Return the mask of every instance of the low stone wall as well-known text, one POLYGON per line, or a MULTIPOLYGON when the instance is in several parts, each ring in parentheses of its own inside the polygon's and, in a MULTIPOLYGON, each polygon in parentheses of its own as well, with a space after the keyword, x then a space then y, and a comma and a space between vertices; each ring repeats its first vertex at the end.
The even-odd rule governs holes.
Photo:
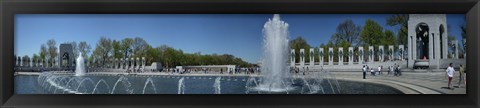
POLYGON ((453 63, 453 67, 456 69, 460 67, 460 63, 461 64, 465 67, 466 67, 466 59, 441 59, 439 62, 440 69, 446 69, 449 65, 449 63, 453 63))

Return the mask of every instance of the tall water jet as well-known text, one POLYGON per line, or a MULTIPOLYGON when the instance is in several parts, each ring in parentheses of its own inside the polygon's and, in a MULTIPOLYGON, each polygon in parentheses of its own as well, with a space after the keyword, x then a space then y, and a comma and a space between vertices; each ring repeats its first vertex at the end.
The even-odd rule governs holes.
POLYGON ((290 86, 290 84, 282 84, 282 81, 289 75, 288 68, 288 59, 289 55, 288 50, 289 50, 288 35, 289 35, 288 30, 288 24, 280 19, 280 15, 274 14, 273 18, 268 20, 265 24, 263 30, 263 34, 264 38, 263 43, 263 56, 261 68, 263 77, 261 84, 257 88, 262 90, 266 90, 275 92, 279 92, 286 91, 288 87, 284 85, 290 86))
POLYGON ((214 94, 221 94, 221 77, 217 77, 215 80, 213 87, 214 89, 214 94))
POLYGON ((85 75, 85 71, 84 60, 82 56, 82 53, 80 53, 76 61, 76 68, 75 72, 76 72, 75 76, 81 76, 85 75))

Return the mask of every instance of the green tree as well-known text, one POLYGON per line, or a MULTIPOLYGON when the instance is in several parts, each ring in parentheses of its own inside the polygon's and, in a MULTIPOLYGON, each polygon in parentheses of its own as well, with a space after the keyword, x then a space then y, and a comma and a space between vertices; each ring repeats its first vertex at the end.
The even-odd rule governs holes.
POLYGON ((108 38, 104 37, 101 37, 97 44, 95 49, 94 51, 94 55, 95 55, 97 60, 101 60, 102 61, 101 65, 104 66, 106 61, 107 61, 112 54, 113 50, 112 44, 112 40, 108 38))
POLYGON ((398 36, 396 40, 395 41, 395 45, 404 45, 408 44, 408 25, 409 15, 407 14, 396 14, 387 18, 387 25, 392 26, 399 26, 399 30, 397 36, 398 36))
MULTIPOLYGON (((40 56, 36 54, 33 54, 32 60, 39 60, 40 58, 40 56)), ((32 61, 35 63, 36 63, 36 61, 32 61)))
POLYGON ((126 38, 122 40, 121 43, 120 48, 122 52, 123 50, 122 54, 124 57, 129 58, 133 56, 133 47, 132 47, 134 43, 134 39, 130 38, 126 38))
POLYGON ((46 59, 47 54, 48 56, 48 51, 46 45, 44 44, 42 44, 40 50, 40 54, 39 52, 40 59, 44 60, 45 59, 46 59))
POLYGON ((381 25, 374 21, 370 19, 368 19, 365 23, 365 25, 361 33, 361 38, 360 38, 365 44, 363 45, 367 46, 374 45, 376 46, 379 45, 381 41, 379 40, 383 38, 383 27, 381 25))
POLYGON ((146 53, 151 47, 144 39, 139 37, 136 37, 133 39, 133 43, 131 47, 133 49, 133 53, 135 56, 136 57, 144 57, 146 53))
POLYGON ((348 42, 348 44, 350 44, 354 46, 358 46, 359 42, 360 42, 359 37, 360 39, 359 35, 361 31, 361 27, 353 23, 354 22, 350 19, 347 19, 338 25, 336 29, 336 32, 333 36, 332 34, 331 40, 335 42, 336 43, 343 43, 348 42))
POLYGON ((385 30, 384 35, 385 33, 385 37, 383 38, 379 38, 382 40, 381 45, 393 45, 395 41, 395 37, 393 32, 390 30, 385 30))
POLYGON ((463 45, 462 47, 461 45, 462 51, 463 53, 467 53, 465 52, 466 50, 466 41, 462 41, 465 39, 466 39, 466 23, 464 23, 459 27, 461 28, 461 32, 462 40, 461 40, 460 40, 463 45))
POLYGON ((124 55, 124 51, 121 50, 121 45, 120 41, 114 40, 112 41, 113 53, 113 57, 118 59, 122 59, 124 55))
POLYGON ((456 41, 456 37, 452 35, 449 35, 448 38, 448 53, 449 51, 448 56, 449 54, 450 58, 453 58, 454 50, 455 52, 455 47, 453 43, 453 41, 456 41))
POLYGON ((48 50, 48 57, 49 61, 56 59, 54 58, 57 57, 58 53, 57 51, 58 49, 56 43, 54 39, 51 39, 47 41, 47 45, 48 49, 47 52, 48 50))
MULTIPOLYGON (((29 59, 28 55, 24 55, 22 58, 22 66, 26 66, 29 62, 28 63, 29 59)), ((49 64, 49 66, 50 66, 50 65, 49 64)))
POLYGON ((78 51, 82 53, 84 55, 81 55, 85 58, 88 58, 88 56, 91 51, 91 46, 84 41, 80 41, 80 43, 78 45, 78 51))

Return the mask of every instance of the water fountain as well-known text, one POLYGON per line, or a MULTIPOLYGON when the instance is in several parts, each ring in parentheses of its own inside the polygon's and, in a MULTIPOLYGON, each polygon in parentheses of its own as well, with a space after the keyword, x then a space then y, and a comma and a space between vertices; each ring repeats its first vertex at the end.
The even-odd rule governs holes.
POLYGON ((76 61, 76 65, 75 76, 84 76, 85 74, 85 67, 84 60, 82 56, 82 53, 80 53, 76 61))
POLYGON ((289 90, 286 88, 290 88, 290 83, 284 80, 290 76, 288 71, 288 67, 287 63, 289 55, 288 50, 289 52, 288 33, 288 23, 286 23, 280 19, 280 15, 276 14, 270 19, 265 23, 263 30, 264 39, 263 42, 263 56, 261 68, 262 72, 263 79, 258 87, 255 88, 263 91, 267 90, 271 92, 283 92, 289 90))

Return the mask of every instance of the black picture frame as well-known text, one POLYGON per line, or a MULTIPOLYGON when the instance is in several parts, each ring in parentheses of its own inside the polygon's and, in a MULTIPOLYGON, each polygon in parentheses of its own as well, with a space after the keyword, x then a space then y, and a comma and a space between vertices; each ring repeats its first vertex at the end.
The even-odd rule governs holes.
POLYGON ((153 1, 149 0, 70 0, 66 1, 56 0, 5 0, 0 2, 1 27, 0 48, 0 107, 116 107, 209 107, 273 107, 277 108, 284 107, 306 108, 311 107, 322 107, 347 108, 351 107, 366 108, 390 107, 395 108, 424 108, 428 107, 435 108, 479 108, 479 80, 478 57, 480 28, 480 5, 477 0, 340 0, 336 1, 324 0, 244 0, 240 1, 232 0, 176 0, 172 1, 164 0, 153 1), (14 94, 13 59, 14 53, 14 14, 28 14, 131 14, 192 13, 206 13, 210 14, 223 13, 233 14, 244 13, 306 13, 351 14, 361 13, 368 14, 387 13, 391 14, 400 13, 423 13, 428 14, 443 13, 453 14, 455 13, 466 14, 467 28, 467 52, 468 57, 466 67, 469 71, 467 93, 466 95, 353 95, 26 95, 14 94))

